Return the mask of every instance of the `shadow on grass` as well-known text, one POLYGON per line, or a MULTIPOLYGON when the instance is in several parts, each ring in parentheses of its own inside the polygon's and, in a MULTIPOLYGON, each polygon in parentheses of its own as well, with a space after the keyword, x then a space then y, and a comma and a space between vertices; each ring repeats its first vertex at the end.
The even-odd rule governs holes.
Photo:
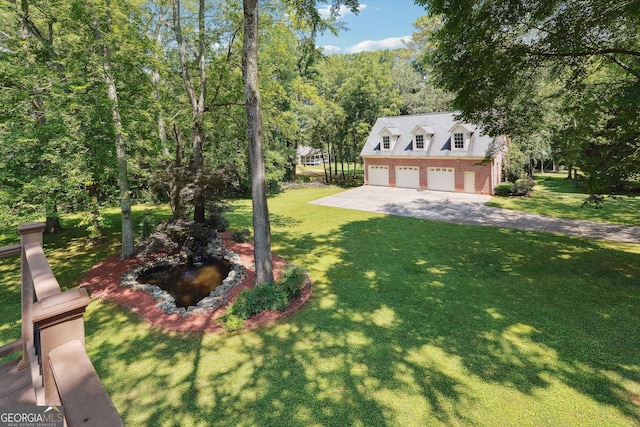
MULTIPOLYGON (((605 248, 585 240, 516 231, 451 225, 398 217, 379 217, 345 224, 332 234, 292 236, 284 229, 272 233, 284 256, 308 266, 314 279, 314 296, 308 307, 274 327, 216 337, 172 335, 149 330, 116 307, 94 310, 90 316, 91 356, 130 425, 324 425, 475 424, 482 420, 474 406, 484 397, 482 387, 498 387, 531 397, 558 384, 635 420, 640 414, 625 383, 640 383, 639 347, 640 265, 636 254, 605 248)), ((571 397, 558 393, 559 404, 571 397)), ((504 396, 493 401, 508 406, 504 396)))

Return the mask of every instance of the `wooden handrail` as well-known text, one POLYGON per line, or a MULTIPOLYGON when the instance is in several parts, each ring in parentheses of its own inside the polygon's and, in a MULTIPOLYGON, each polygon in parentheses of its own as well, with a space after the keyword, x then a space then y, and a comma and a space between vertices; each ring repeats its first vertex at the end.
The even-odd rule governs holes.
POLYGON ((21 247, 20 243, 15 245, 3 247, 0 248, 0 258, 11 256, 20 255, 21 253, 21 247))
POLYGON ((37 405, 65 405, 66 425, 122 426, 122 422, 85 351, 85 334, 83 314, 90 301, 85 288, 75 288, 62 292, 43 250, 42 232, 46 226, 42 223, 28 223, 18 227, 21 237, 21 244, 0 248, 0 257, 21 255, 22 339, 0 347, 0 354, 10 354, 22 350, 22 359, 18 365, 18 369, 30 368, 37 405))
POLYGON ((24 250, 32 280, 34 285, 34 290, 38 301, 54 295, 60 294, 61 290, 57 280, 54 275, 47 260, 42 247, 40 243, 32 243, 24 245, 24 250))
POLYGON ((49 356, 49 361, 64 408, 64 413, 68 426, 75 426, 85 425, 95 427, 116 427, 124 425, 108 395, 84 349, 84 345, 79 340, 73 340, 52 350, 49 356))

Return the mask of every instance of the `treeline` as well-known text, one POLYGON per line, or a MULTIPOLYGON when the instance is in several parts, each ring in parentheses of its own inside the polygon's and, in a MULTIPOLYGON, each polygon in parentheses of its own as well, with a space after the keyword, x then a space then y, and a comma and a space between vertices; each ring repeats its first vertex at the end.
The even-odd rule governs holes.
MULTIPOLYGON (((46 217, 51 231, 56 230, 58 215, 70 211, 86 212, 85 222, 97 238, 101 233, 102 209, 129 198, 135 201, 169 202, 176 215, 193 215, 200 219, 217 209, 216 201, 231 194, 246 194, 251 189, 242 72, 243 9, 239 1, 208 2, 203 0, 138 2, 25 0, 5 2, 0 5, 0 68, 0 223, 46 217)), ((292 14, 287 2, 274 0, 261 5, 259 68, 265 150, 266 178, 270 188, 295 177, 297 145, 320 148, 340 166, 356 164, 363 140, 378 116, 450 109, 450 97, 432 86, 422 62, 423 46, 412 42, 401 50, 325 56, 315 44, 309 22, 292 14)), ((425 30, 416 23, 416 36, 425 30)))

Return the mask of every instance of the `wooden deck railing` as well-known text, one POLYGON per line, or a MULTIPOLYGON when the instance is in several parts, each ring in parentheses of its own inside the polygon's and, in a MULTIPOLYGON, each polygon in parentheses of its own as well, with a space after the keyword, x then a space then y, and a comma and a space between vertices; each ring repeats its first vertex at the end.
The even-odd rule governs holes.
POLYGON ((22 357, 17 366, 18 370, 30 369, 36 405, 64 405, 66 424, 72 427, 81 425, 92 426, 123 426, 122 421, 101 382, 85 351, 85 335, 83 315, 90 300, 84 288, 75 288, 62 292, 44 254, 42 235, 44 223, 29 223, 17 227, 21 237, 21 244, 0 248, 0 257, 21 255, 21 269, 22 335, 21 339, 0 348, 0 357, 22 350, 22 357))

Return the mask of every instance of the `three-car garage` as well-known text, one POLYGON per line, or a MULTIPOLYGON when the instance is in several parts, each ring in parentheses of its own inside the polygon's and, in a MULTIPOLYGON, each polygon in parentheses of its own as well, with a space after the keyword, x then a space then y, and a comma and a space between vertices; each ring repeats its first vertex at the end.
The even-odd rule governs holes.
MULTIPOLYGON (((402 188, 410 188, 419 189, 424 187, 421 183, 421 170, 419 166, 405 165, 401 165, 393 166, 393 171, 389 165, 368 165, 367 170, 367 184, 375 186, 388 186, 395 180, 395 187, 402 188)), ((444 191, 455 192, 455 168, 449 167, 423 167, 423 174, 426 169, 426 189, 436 191, 444 191)))

